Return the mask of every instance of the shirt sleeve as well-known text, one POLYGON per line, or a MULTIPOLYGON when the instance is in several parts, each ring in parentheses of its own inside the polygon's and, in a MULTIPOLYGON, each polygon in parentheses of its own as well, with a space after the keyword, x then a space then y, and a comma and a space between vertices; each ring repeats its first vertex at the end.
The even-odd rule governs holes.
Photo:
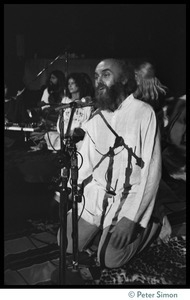
POLYGON ((91 115, 92 109, 91 107, 85 107, 84 110, 84 114, 83 121, 81 127, 85 132, 86 130, 86 124, 89 119, 91 115))
POLYGON ((148 116, 143 118, 141 125, 142 156, 141 157, 144 163, 144 166, 141 170, 141 177, 140 184, 136 187, 136 191, 133 203, 129 208, 128 204, 126 210, 126 203, 124 203, 122 211, 123 216, 127 215, 132 220, 137 223, 141 223, 141 226, 146 227, 151 216, 154 207, 156 195, 158 189, 161 176, 161 152, 160 137, 160 133, 158 129, 155 114, 152 110, 148 116))
POLYGON ((47 103, 49 103, 48 96, 49 98, 49 92, 48 94, 47 88, 46 88, 43 93, 42 96, 41 101, 47 103))

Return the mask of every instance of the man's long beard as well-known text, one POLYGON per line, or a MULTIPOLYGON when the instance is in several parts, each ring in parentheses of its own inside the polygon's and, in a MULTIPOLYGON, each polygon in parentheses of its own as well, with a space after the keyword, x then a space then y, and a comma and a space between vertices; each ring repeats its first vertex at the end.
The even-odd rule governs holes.
POLYGON ((61 92, 58 84, 54 84, 52 83, 48 85, 48 91, 49 95, 48 100, 50 104, 60 103, 62 99, 63 95, 63 93, 61 92))
POLYGON ((102 109, 100 110, 114 111, 117 109, 123 100, 124 98, 123 96, 125 95, 123 83, 122 85, 120 82, 117 82, 110 87, 110 88, 105 85, 100 83, 97 87, 95 91, 96 107, 102 109), (103 88, 105 89, 100 89, 103 88))
POLYGON ((48 86, 48 91, 49 93, 53 93, 57 91, 58 91, 59 87, 59 85, 57 84, 49 83, 48 86))

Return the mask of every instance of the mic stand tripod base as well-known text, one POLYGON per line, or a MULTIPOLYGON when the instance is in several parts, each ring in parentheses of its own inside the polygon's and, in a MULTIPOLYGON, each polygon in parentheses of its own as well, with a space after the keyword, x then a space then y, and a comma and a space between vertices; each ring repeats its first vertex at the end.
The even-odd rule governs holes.
POLYGON ((79 269, 76 270, 72 268, 74 267, 69 267, 71 268, 67 268, 66 273, 66 285, 84 285, 85 283, 84 279, 83 279, 79 270, 79 269))
MULTIPOLYGON (((85 285, 85 281, 81 275, 81 273, 78 269, 76 270, 71 266, 70 266, 66 268, 65 273, 65 285, 85 285)), ((52 272, 51 279, 52 285, 59 285, 59 268, 52 272)))

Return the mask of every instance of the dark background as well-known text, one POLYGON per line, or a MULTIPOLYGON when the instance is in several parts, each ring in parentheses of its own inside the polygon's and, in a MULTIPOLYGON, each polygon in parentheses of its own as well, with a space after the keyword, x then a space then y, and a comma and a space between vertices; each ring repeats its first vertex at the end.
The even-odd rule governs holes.
POLYGON ((109 57, 128 58, 132 59, 146 57, 150 59, 155 63, 158 77, 174 91, 185 91, 186 71, 186 4, 4 4, 4 50, 5 72, 9 73, 16 80, 22 72, 26 60, 34 57, 41 58, 48 58, 52 59, 62 53, 64 54, 66 50, 70 53, 74 53, 77 58, 105 58, 109 57))

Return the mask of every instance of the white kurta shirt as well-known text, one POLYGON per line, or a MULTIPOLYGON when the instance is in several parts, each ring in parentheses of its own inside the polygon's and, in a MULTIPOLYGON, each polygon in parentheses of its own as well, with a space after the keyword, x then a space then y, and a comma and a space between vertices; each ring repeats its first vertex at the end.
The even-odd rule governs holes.
MULTIPOLYGON (((107 196, 106 190, 113 191, 116 195, 109 195, 107 208, 103 226, 104 228, 114 222, 119 221, 122 217, 126 217, 138 223, 145 228, 151 216, 161 175, 161 154, 160 141, 155 114, 151 106, 134 98, 131 94, 122 103, 115 112, 101 111, 104 117, 113 129, 124 141, 124 145, 118 147, 114 149, 114 154, 111 159, 110 156, 104 156, 114 145, 116 137, 114 133, 110 130, 100 115, 95 113, 93 117, 85 125, 86 134, 80 152, 83 157, 83 164, 79 171, 78 183, 81 184, 88 176, 92 175, 92 180, 84 187, 85 207, 81 217, 92 224, 99 224, 100 219, 103 211, 103 199, 107 196), (141 158, 144 163, 143 169, 138 163, 135 157, 130 155, 128 148, 131 148, 136 157, 141 158), (112 160, 111 166, 110 159, 112 160)), ((83 208, 84 202, 78 204, 79 215, 83 208)))
POLYGON ((41 102, 47 103, 47 105, 44 105, 41 109, 43 110, 50 107, 49 102, 49 95, 48 88, 46 88, 43 92, 41 100, 41 102))

